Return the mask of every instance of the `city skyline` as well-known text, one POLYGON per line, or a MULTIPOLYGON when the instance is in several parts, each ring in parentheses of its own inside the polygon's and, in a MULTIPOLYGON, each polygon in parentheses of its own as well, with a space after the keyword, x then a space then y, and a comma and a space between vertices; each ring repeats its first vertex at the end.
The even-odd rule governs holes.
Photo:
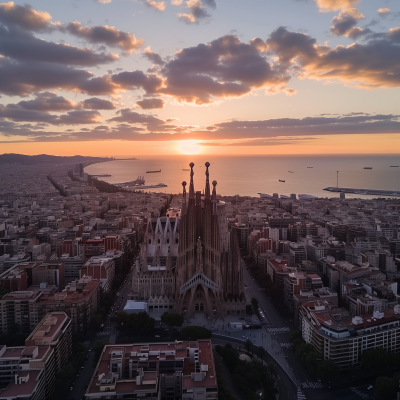
POLYGON ((268 3, 260 1, 173 0, 169 1, 141 0, 131 1, 109 0, 92 0, 57 3, 45 0, 33 0, 26 4, 22 1, 0 3, 0 142, 3 153, 124 156, 173 154, 303 154, 396 153, 400 147, 400 127, 397 103, 400 81, 400 28, 398 24, 400 5, 393 0, 380 1, 352 0, 290 0, 268 3))

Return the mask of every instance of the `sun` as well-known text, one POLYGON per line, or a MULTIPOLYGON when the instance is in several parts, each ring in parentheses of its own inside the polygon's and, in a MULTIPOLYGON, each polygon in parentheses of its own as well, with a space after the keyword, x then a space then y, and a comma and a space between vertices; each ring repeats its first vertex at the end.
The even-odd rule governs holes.
POLYGON ((202 151, 202 146, 198 145, 196 141, 192 140, 181 140, 183 141, 179 141, 177 147, 180 153, 187 155, 192 155, 197 154, 202 151))

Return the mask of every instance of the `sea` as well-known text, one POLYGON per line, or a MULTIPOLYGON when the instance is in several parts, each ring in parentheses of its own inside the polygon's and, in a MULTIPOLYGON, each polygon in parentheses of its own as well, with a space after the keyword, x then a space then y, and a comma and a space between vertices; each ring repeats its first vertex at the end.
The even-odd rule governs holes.
MULTIPOLYGON (((325 198, 338 197, 338 193, 324 191, 324 187, 335 186, 353 188, 362 189, 376 189, 400 191, 400 154, 395 155, 285 155, 223 156, 198 154, 189 156, 180 155, 168 156, 136 156, 136 160, 118 160, 89 165, 84 171, 93 175, 108 174, 112 176, 97 178, 110 183, 122 183, 134 180, 139 176, 144 176, 146 186, 162 183, 168 187, 143 190, 175 194, 182 192, 182 182, 186 181, 189 185, 190 178, 189 163, 194 162, 194 183, 195 191, 203 191, 205 184, 205 162, 210 162, 210 182, 217 180, 217 194, 232 196, 237 195, 258 197, 258 193, 286 195, 295 194, 307 194, 325 198), (162 170, 156 173, 145 173, 150 170, 162 170), (373 169, 363 169, 368 166, 373 169)), ((378 197, 357 194, 346 194, 347 198, 371 198, 378 197)))

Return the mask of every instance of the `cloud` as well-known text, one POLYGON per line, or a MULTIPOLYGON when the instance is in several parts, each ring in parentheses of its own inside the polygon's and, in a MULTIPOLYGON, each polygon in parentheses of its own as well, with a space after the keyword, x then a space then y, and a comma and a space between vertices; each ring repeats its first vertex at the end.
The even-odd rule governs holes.
POLYGON ((177 6, 181 5, 183 1, 184 0, 171 0, 171 4, 177 6))
POLYGON ((141 114, 137 112, 130 108, 126 108, 117 111, 118 116, 107 120, 107 122, 123 122, 131 124, 138 124, 157 125, 161 125, 165 123, 164 121, 153 116, 149 115, 141 114))
POLYGON ((24 96, 44 90, 56 89, 86 93, 90 95, 112 95, 118 93, 122 88, 111 80, 111 76, 107 75, 96 77, 90 72, 59 64, 19 62, 0 57, 0 92, 11 96, 15 95, 24 96))
POLYGON ((72 110, 76 107, 76 104, 72 101, 63 97, 64 96, 59 96, 55 93, 51 92, 45 92, 41 93, 35 93, 35 99, 31 100, 23 101, 18 102, 18 106, 26 110, 43 111, 49 111, 60 112, 72 110))
POLYGON ((59 44, 39 39, 35 37, 31 34, 15 28, 10 27, 0 26, 0 54, 21 61, 57 63, 62 64, 86 66, 93 66, 101 64, 114 62, 119 58, 118 55, 103 52, 98 54, 87 48, 84 49, 64 44, 59 44))
POLYGON ((394 87, 400 86, 400 39, 397 35, 397 31, 391 31, 387 34, 372 35, 370 39, 364 44, 354 43, 348 46, 338 46, 334 48, 324 45, 317 45, 316 40, 305 34, 291 32, 282 27, 274 31, 266 42, 269 50, 278 55, 281 68, 286 68, 286 72, 293 74, 301 78, 308 78, 321 80, 336 79, 342 82, 363 88, 394 87))
POLYGON ((82 105, 84 109, 97 110, 112 110, 116 108, 115 104, 113 102, 106 100, 94 97, 94 98, 85 99, 82 103, 82 105))
POLYGON ((155 93, 161 88, 162 84, 162 79, 154 74, 147 75, 141 71, 137 70, 138 71, 127 71, 123 72, 113 75, 111 79, 113 83, 118 85, 123 88, 128 89, 142 88, 147 93, 155 93))
POLYGON ((242 42, 234 35, 226 35, 208 44, 200 44, 195 47, 186 48, 178 51, 173 59, 166 63, 160 72, 165 79, 163 86, 157 92, 175 97, 178 101, 198 104, 205 104, 212 103, 215 98, 225 98, 242 96, 249 93, 254 89, 265 87, 283 87, 289 79, 288 76, 273 68, 264 56, 251 44, 242 42))
POLYGON ((111 0, 93 0, 98 3, 105 4, 111 3, 111 0))
POLYGON ((151 50, 150 46, 149 46, 144 49, 144 55, 147 59, 153 63, 161 66, 165 64, 160 55, 153 52, 151 50))
POLYGON ((37 32, 47 32, 51 27, 51 16, 48 12, 42 11, 38 11, 34 10, 31 6, 27 5, 23 6, 15 5, 14 2, 9 2, 0 4, 0 22, 8 26, 15 26, 20 28, 29 30, 37 32))
POLYGON ((389 8, 379 8, 377 11, 380 16, 384 16, 388 15, 391 11, 389 8))
POLYGON ((90 27, 84 26, 79 22, 68 23, 63 25, 59 22, 52 22, 50 13, 37 11, 27 5, 23 6, 15 5, 13 2, 7 3, 0 4, 0 22, 13 31, 12 34, 18 33, 20 37, 22 35, 18 30, 37 32, 51 32, 56 30, 64 33, 68 33, 94 44, 104 44, 113 47, 117 47, 129 53, 141 47, 144 43, 144 39, 137 39, 134 34, 121 31, 112 26, 100 26, 90 27))
POLYGON ((145 109, 161 109, 163 108, 165 103, 162 99, 154 98, 149 98, 151 99, 146 99, 139 101, 136 102, 136 103, 140 108, 145 109))
POLYGON ((134 34, 121 31, 112 26, 107 26, 109 25, 90 27, 83 26, 78 22, 72 22, 74 23, 69 23, 63 26, 60 30, 65 31, 73 35, 84 39, 93 44, 105 44, 112 47, 117 47, 122 49, 128 54, 135 50, 140 48, 144 44, 144 39, 137 39, 134 34))
POLYGON ((330 29, 331 33, 338 36, 347 36, 351 30, 358 22, 360 20, 364 18, 364 16, 358 9, 354 8, 348 8, 341 11, 338 16, 335 16, 332 20, 333 25, 330 29))
POLYGON ((150 8, 152 8, 156 10, 161 12, 165 10, 165 3, 164 1, 146 0, 145 0, 145 4, 150 8))
POLYGON ((186 8, 188 11, 188 13, 179 13, 178 18, 182 21, 188 24, 195 24, 199 23, 199 21, 203 19, 209 18, 212 16, 208 12, 204 6, 208 7, 212 9, 215 9, 217 5, 214 0, 187 0, 186 3, 186 8))
MULTIPOLYGON (((293 143, 328 135, 367 134, 400 134, 400 115, 373 115, 362 113, 351 113, 343 115, 296 118, 282 118, 254 121, 236 120, 203 127, 170 125, 155 117, 137 113, 128 108, 119 111, 116 117, 108 120, 109 125, 100 125, 93 128, 81 128, 77 131, 52 132, 43 130, 44 127, 26 123, 21 124, 10 121, 0 120, 0 130, 5 136, 17 139, 22 136, 28 137, 28 141, 45 141, 92 140, 164 141, 191 139, 205 141, 202 145, 210 145, 217 142, 227 145, 256 145, 261 146, 275 144, 293 143), (109 122, 118 122, 115 127, 109 122)), ((79 120, 75 115, 62 117, 71 125, 79 120)), ((56 125, 63 121, 56 121, 56 125)), ((89 121, 90 117, 84 120, 89 121)))
POLYGON ((319 8, 321 12, 327 12, 334 11, 351 7, 356 4, 360 2, 362 0, 314 0, 319 8))
POLYGON ((76 110, 67 112, 67 114, 59 115, 51 114, 47 112, 30 109, 25 108, 19 104, 9 104, 5 106, 0 105, 0 117, 15 122, 33 122, 42 124, 59 125, 73 125, 90 124, 98 122, 101 116, 101 114, 96 111, 76 110))

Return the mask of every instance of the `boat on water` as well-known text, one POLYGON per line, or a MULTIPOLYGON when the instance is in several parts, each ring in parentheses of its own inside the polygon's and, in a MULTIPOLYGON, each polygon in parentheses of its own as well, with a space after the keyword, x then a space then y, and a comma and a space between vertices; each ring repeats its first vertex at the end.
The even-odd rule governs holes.
POLYGON ((311 195, 307 194, 298 194, 298 198, 301 199, 316 199, 319 197, 311 195))
POLYGON ((157 173, 161 172, 161 168, 160 170, 154 170, 146 171, 146 173, 157 173))
POLYGON ((260 198, 272 198, 273 196, 269 194, 262 193, 258 193, 260 196, 260 198))
POLYGON ((281 180, 280 178, 279 182, 285 182, 285 180, 281 180))
POLYGON ((288 171, 289 173, 293 173, 293 171, 288 171))
POLYGON ((400 167, 397 165, 392 165, 389 167, 400 167))
POLYGON ((309 166, 306 168, 313 168, 313 166, 309 166))
POLYGON ((365 169, 372 170, 372 167, 366 167, 362 168, 365 169))
POLYGON ((190 169, 182 169, 182 171, 190 171, 190 169))

